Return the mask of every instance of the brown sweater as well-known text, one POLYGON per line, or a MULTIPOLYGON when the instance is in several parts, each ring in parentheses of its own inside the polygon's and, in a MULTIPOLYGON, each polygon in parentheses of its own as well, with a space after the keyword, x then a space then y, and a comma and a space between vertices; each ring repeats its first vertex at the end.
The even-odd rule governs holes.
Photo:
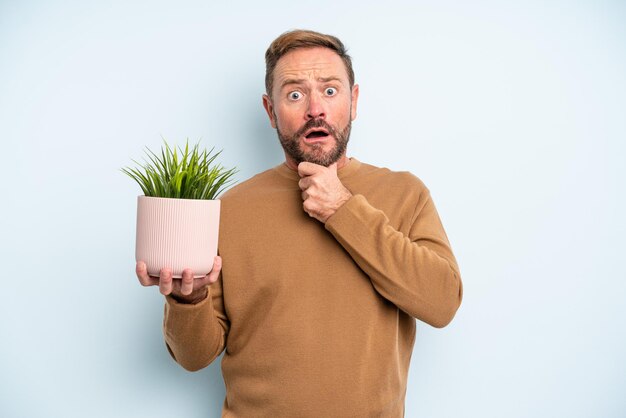
POLYGON ((259 174, 231 189, 222 198, 219 251, 223 259, 222 276, 209 289, 209 297, 195 305, 178 304, 169 296, 165 307, 164 332, 167 345, 174 359, 187 370, 198 370, 208 365, 226 348, 221 365, 227 393, 221 416, 234 418, 267 417, 332 418, 355 417, 403 417, 408 370, 416 333, 415 318, 437 327, 443 327, 452 320, 462 300, 462 285, 458 266, 428 190, 418 178, 407 172, 396 172, 362 163, 354 158, 337 173, 340 179, 353 195, 324 225, 304 212, 297 173, 283 164, 259 174))

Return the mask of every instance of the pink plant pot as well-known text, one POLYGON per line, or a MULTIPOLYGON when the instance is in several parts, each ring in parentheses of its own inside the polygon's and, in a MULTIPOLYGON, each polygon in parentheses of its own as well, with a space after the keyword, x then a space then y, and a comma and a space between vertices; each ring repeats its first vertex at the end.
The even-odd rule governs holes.
POLYGON ((183 269, 188 268, 193 270, 195 278, 204 277, 212 268, 214 258, 217 254, 220 210, 220 200, 179 199, 171 198, 148 197, 143 195, 138 196, 136 242, 136 260, 146 262, 149 275, 159 276, 160 270, 167 267, 171 269, 175 278, 181 278, 183 269))

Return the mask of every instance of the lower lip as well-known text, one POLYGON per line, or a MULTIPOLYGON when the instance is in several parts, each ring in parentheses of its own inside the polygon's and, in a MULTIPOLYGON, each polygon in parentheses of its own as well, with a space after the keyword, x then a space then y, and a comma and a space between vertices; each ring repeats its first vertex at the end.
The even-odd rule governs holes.
POLYGON ((327 140, 331 138, 331 135, 326 135, 328 136, 321 137, 317 137, 309 138, 303 137, 303 141, 307 144, 313 144, 326 142, 327 140))

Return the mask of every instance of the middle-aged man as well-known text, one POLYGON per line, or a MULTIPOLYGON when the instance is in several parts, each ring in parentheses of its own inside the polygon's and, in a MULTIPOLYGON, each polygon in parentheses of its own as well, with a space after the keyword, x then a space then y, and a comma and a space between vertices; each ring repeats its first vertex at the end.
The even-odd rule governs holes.
POLYGON ((164 325, 165 342, 173 358, 187 370, 198 370, 209 364, 225 349, 221 367, 226 388, 222 417, 403 417, 408 370, 415 339, 417 319, 439 328, 451 322, 462 300, 462 286, 459 269, 427 187, 412 174, 379 168, 345 156, 351 125, 356 116, 359 88, 355 83, 351 60, 339 38, 314 32, 297 30, 281 34, 266 51, 266 90, 262 101, 272 127, 276 129, 285 153, 285 163, 261 173, 229 190, 222 198, 219 253, 213 269, 205 278, 192 280, 193 272, 185 269, 182 279, 173 280, 169 269, 163 269, 158 278, 148 276, 143 261, 137 263, 137 275, 143 285, 158 285, 166 298, 164 325))

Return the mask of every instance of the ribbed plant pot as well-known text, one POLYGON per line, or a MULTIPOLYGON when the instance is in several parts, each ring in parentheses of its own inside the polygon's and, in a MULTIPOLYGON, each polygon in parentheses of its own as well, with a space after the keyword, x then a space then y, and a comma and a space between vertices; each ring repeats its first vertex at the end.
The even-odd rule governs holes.
POLYGON ((160 270, 166 267, 171 269, 175 278, 180 278, 184 269, 189 267, 193 270, 195 278, 204 277, 212 268, 214 258, 217 254, 220 207, 220 200, 183 199, 150 197, 138 195, 137 216, 136 247, 136 261, 143 260, 147 265, 148 273, 153 276, 159 276, 160 270))

